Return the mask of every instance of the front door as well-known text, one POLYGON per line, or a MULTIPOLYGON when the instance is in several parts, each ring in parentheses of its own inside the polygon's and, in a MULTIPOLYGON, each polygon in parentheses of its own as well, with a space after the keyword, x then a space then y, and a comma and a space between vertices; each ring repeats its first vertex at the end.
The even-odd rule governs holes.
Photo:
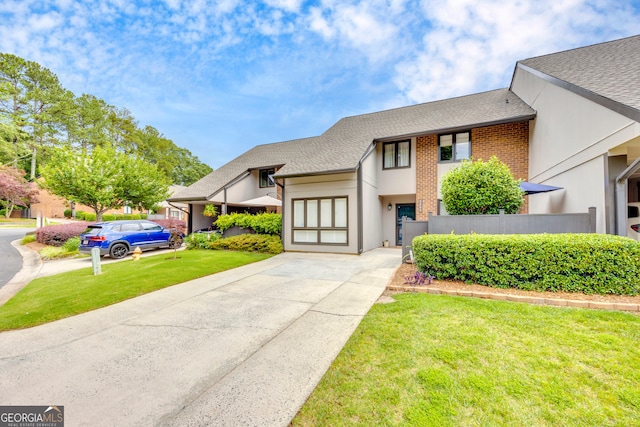
POLYGON ((396 246, 402 246, 403 242, 402 221, 403 217, 407 217, 408 219, 415 220, 415 203, 410 204, 396 204, 397 231, 396 234, 396 246))

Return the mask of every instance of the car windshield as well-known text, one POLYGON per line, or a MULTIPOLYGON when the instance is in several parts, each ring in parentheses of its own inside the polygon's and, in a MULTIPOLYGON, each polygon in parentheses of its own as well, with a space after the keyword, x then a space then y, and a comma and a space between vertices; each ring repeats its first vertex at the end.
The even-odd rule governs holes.
POLYGON ((90 226, 81 234, 91 235, 95 235, 99 234, 102 229, 102 227, 98 226, 90 226))

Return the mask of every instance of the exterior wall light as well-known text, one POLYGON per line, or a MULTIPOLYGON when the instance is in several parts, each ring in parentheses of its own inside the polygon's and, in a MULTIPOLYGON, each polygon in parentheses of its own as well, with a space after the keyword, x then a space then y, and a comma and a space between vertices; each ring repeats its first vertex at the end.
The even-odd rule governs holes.
POLYGON ((392 209, 392 205, 390 202, 387 207, 388 211, 391 211, 392 209))

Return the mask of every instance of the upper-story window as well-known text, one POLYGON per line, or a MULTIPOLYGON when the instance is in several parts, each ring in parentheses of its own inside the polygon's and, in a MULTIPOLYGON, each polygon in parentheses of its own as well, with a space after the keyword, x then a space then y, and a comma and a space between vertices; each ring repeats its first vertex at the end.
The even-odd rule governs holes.
POLYGON ((383 169, 401 168, 410 167, 410 142, 409 140, 403 141, 384 143, 383 146, 383 169))
POLYGON ((275 168, 272 168, 268 169, 263 169, 259 170, 259 184, 260 188, 273 187, 275 186, 275 182, 273 178, 273 176, 275 173, 275 168))
POLYGON ((467 132, 439 135, 439 162, 455 162, 471 158, 471 145, 470 132, 467 132))

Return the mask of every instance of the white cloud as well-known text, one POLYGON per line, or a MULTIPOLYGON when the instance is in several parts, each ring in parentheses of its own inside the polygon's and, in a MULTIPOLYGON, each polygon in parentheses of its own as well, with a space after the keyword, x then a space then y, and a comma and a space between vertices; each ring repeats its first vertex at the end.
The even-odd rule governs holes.
MULTIPOLYGON (((182 121, 196 127, 196 121, 178 117, 179 113, 189 114, 189 104, 206 119, 208 128, 202 132, 199 144, 211 144, 211 126, 221 135, 238 135, 237 148, 256 141, 241 134, 259 120, 261 127, 273 126, 272 135, 265 129, 262 142, 280 141, 279 131, 299 138, 324 131, 317 127, 333 123, 342 116, 508 86, 515 60, 637 33, 638 4, 608 0, 483 0, 293 0, 50 0, 0 0, 0 49, 40 63, 57 74, 64 85, 78 94, 87 91, 119 107, 128 107, 143 125, 151 124, 170 137, 184 134, 170 129, 182 121)), ((198 135, 194 127, 189 135, 198 135)))
POLYGON ((47 14, 33 15, 28 18, 27 24, 31 30, 38 31, 45 31, 49 30, 58 26, 62 23, 62 17, 57 12, 52 12, 47 14))
MULTIPOLYGON (((525 58, 604 40, 600 35, 603 31, 610 31, 610 24, 620 17, 620 9, 609 3, 605 14, 587 0, 556 0, 505 2, 498 0, 478 2, 470 0, 431 0, 423 2, 422 10, 431 27, 424 33, 423 44, 414 58, 407 59, 397 65, 396 83, 409 102, 420 102, 460 95, 507 86, 516 61, 525 58)), ((623 25, 617 36, 629 34, 629 29, 625 30, 623 25)))
POLYGON ((302 0, 265 0, 265 3, 274 8, 282 9, 286 11, 293 12, 299 12, 302 0))

